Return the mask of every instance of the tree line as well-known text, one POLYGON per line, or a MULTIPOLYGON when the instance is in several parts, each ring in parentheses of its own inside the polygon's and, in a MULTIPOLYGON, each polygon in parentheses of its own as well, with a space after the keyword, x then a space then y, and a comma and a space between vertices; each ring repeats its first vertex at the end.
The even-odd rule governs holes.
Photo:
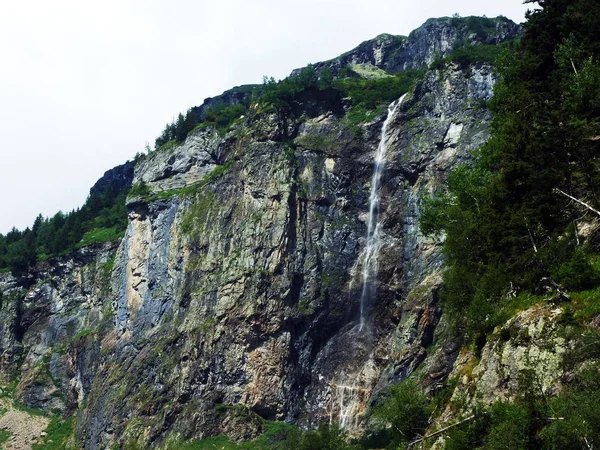
POLYGON ((123 233, 127 225, 127 214, 125 202, 129 188, 124 188, 119 191, 113 185, 109 185, 102 193, 96 192, 89 196, 84 205, 80 208, 67 213, 59 212, 50 218, 44 218, 41 214, 37 216, 32 226, 20 231, 14 228, 5 235, 0 233, 0 270, 10 271, 15 275, 24 274, 30 266, 34 265, 37 261, 68 253, 82 245, 95 242, 115 239, 123 233))

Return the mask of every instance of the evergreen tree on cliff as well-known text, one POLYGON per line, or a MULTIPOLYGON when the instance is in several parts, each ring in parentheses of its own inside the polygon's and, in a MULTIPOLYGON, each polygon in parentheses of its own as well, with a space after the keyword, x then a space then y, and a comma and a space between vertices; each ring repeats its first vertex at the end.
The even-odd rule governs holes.
POLYGON ((505 52, 497 65, 501 76, 490 107, 494 115, 491 138, 482 150, 475 168, 462 168, 450 176, 450 194, 426 202, 422 223, 425 232, 446 231, 445 253, 449 267, 446 279, 447 308, 463 313, 471 340, 481 338, 495 326, 494 315, 509 291, 533 290, 543 277, 551 277, 569 289, 588 288, 597 283, 598 275, 589 262, 590 247, 582 245, 578 238, 577 222, 595 217, 600 203, 600 76, 600 3, 593 0, 547 0, 539 2, 540 7, 529 13, 524 35, 517 50, 505 52))

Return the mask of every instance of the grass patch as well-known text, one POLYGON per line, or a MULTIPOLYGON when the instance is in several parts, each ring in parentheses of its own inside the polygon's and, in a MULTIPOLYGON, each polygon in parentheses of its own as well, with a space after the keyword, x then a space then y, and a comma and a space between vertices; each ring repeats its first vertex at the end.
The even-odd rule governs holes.
POLYGON ((362 134, 361 124, 370 121, 383 112, 384 107, 414 88, 416 82, 424 76, 426 70, 407 70, 399 74, 392 76, 373 79, 362 79, 353 77, 334 80, 334 88, 339 91, 342 96, 351 98, 352 108, 346 115, 349 128, 354 132, 355 136, 360 138, 362 134))
POLYGON ((215 437, 183 443, 177 443, 170 447, 169 450, 262 450, 271 450, 278 447, 274 443, 284 440, 286 433, 294 426, 281 422, 264 421, 264 425, 265 431, 256 440, 237 444, 231 441, 226 436, 220 435, 215 437))
POLYGON ((25 412, 26 413, 33 416, 46 417, 47 417, 47 413, 46 415, 42 410, 36 408, 32 408, 21 404, 17 402, 13 402, 13 405, 14 409, 25 412))
POLYGON ((297 145, 305 148, 311 150, 323 152, 331 149, 335 147, 338 142, 336 138, 332 136, 308 135, 301 135, 300 137, 296 138, 295 143, 297 145))
POLYGON ((190 208, 186 213, 182 221, 181 228, 182 233, 187 234, 202 226, 203 223, 206 223, 207 214, 211 209, 216 195, 210 191, 205 192, 200 192, 196 197, 194 202, 190 208))
POLYGON ((528 309, 537 304, 544 303, 545 297, 533 295, 523 292, 514 297, 513 297, 501 303, 491 319, 495 325, 502 325, 504 324, 519 313, 528 309))
POLYGON ((101 276, 103 280, 107 280, 110 279, 114 266, 115 260, 115 256, 111 258, 103 264, 101 265, 100 270, 101 276))
POLYGON ((182 450, 206 450, 210 449, 219 450, 235 450, 240 448, 238 445, 230 441, 226 436, 221 435, 219 436, 210 438, 198 441, 194 441, 186 443, 177 444, 169 449, 171 450, 175 450, 176 448, 182 450))
POLYGON ((442 57, 439 53, 430 66, 430 69, 441 70, 450 62, 458 64, 460 68, 464 69, 471 65, 479 63, 487 63, 492 65, 496 65, 500 57, 506 49, 513 48, 518 45, 519 39, 505 42, 498 45, 491 45, 467 43, 458 43, 451 54, 446 57, 442 57))
POLYGON ((200 124, 207 126, 214 127, 220 135, 224 135, 230 129, 234 122, 246 113, 247 109, 246 105, 242 104, 237 104, 229 106, 222 104, 218 104, 208 110, 205 114, 204 124, 200 124))
POLYGON ((389 104, 411 90, 414 86, 417 80, 421 79, 425 73, 425 70, 412 70, 412 69, 393 76, 376 79, 345 78, 334 81, 334 88, 339 91, 344 95, 350 97, 354 107, 360 106, 366 110, 373 110, 379 106, 389 104))
POLYGON ((128 196, 131 197, 140 197, 145 198, 151 195, 151 191, 147 185, 144 181, 140 181, 140 182, 135 184, 130 191, 128 196))
POLYGON ((9 431, 5 430, 0 430, 0 445, 8 441, 11 436, 11 434, 9 431))
POLYGON ((159 147, 156 149, 159 151, 170 151, 182 143, 174 139, 171 140, 163 144, 159 147))
POLYGON ((32 447, 33 450, 62 450, 75 448, 72 444, 72 440, 74 432, 74 420, 71 418, 64 420, 58 417, 51 418, 51 420, 46 430, 47 435, 46 435, 42 444, 34 444, 32 447))
POLYGON ((458 48, 450 55, 449 60, 456 63, 462 67, 477 63, 486 63, 495 64, 498 58, 503 51, 503 47, 496 45, 477 45, 469 44, 458 48))
POLYGON ((82 247, 93 244, 98 243, 102 243, 112 241, 119 239, 123 237, 124 233, 123 231, 118 231, 116 227, 112 227, 108 228, 97 228, 93 230, 86 232, 77 247, 82 247))
POLYGON ((350 69, 357 74, 366 79, 376 79, 392 77, 393 75, 375 66, 368 64, 349 64, 350 69))
POLYGON ((596 288, 589 290, 577 292, 569 293, 573 301, 572 304, 574 315, 576 319, 586 322, 600 315, 600 287, 596 287, 596 288))

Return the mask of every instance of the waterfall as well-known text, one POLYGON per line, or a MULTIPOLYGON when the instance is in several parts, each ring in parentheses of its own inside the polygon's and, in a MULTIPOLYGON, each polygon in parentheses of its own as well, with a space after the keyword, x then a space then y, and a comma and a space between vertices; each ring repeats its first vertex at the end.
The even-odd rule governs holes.
POLYGON ((381 375, 380 369, 375 361, 375 351, 371 350, 366 361, 357 368, 358 370, 353 373, 342 372, 336 382, 330 383, 331 401, 329 413, 329 423, 333 423, 336 416, 340 427, 352 433, 356 431, 362 418, 366 412, 368 407, 368 402, 377 383, 381 375))
POLYGON ((356 326, 348 330, 348 344, 353 347, 352 353, 359 358, 355 361, 349 362, 347 367, 336 379, 331 381, 329 387, 330 391, 329 416, 330 424, 337 418, 340 427, 351 432, 355 431, 366 411, 369 399, 381 375, 378 365, 375 361, 375 350, 373 346, 372 330, 363 331, 365 320, 365 310, 369 303, 374 298, 378 267, 377 262, 381 246, 379 218, 380 214, 380 182, 386 160, 388 147, 388 128, 405 97, 405 95, 388 106, 388 114, 382 126, 380 140, 376 151, 370 193, 367 237, 362 259, 362 288, 360 302, 360 325, 357 331, 356 326))
POLYGON ((374 167, 371 185, 367 237, 364 255, 362 275, 363 281, 360 302, 360 331, 364 326, 364 314, 365 306, 373 298, 375 294, 378 266, 377 262, 381 245, 380 238, 379 222, 380 208, 380 198, 379 189, 381 176, 385 164, 387 153, 387 129, 394 116, 397 109, 402 103, 406 95, 405 93, 400 99, 389 105, 387 117, 382 127, 380 140, 375 156, 374 167))

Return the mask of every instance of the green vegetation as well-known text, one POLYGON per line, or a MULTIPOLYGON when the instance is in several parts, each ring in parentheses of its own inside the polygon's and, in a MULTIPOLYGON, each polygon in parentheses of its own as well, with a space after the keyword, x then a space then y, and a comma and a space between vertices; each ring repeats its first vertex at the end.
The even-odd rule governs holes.
POLYGON ((455 43, 451 54, 444 59, 440 55, 435 59, 430 68, 435 69, 442 69, 446 63, 451 62, 457 63, 461 68, 465 68, 472 64, 481 63, 487 63, 495 65, 499 62, 504 52, 514 53, 520 39, 504 42, 498 45, 488 44, 484 43, 486 38, 491 34, 493 35, 497 25, 504 18, 500 16, 497 18, 491 18, 472 16, 464 18, 456 16, 450 21, 455 28, 461 28, 465 27, 468 31, 474 34, 475 40, 462 40, 455 43))
POLYGON ((0 269, 10 269, 14 275, 24 274, 29 267, 37 261, 44 260, 54 256, 65 254, 79 247, 91 244, 115 240, 122 236, 127 226, 127 213, 125 203, 128 189, 117 190, 113 185, 109 185, 103 192, 97 192, 89 196, 83 207, 66 214, 59 212, 51 218, 43 218, 40 214, 35 220, 32 227, 21 231, 14 228, 5 235, 0 234, 0 269))
POLYGON ((468 31, 475 34, 477 39, 485 39, 489 34, 494 32, 499 21, 503 19, 502 15, 496 18, 491 18, 476 16, 471 16, 462 18, 458 15, 452 16, 451 22, 452 26, 457 28, 466 27, 468 31))
POLYGON ((295 114, 295 110, 300 99, 307 95, 313 95, 322 91, 329 91, 333 78, 330 71, 325 71, 325 73, 320 79, 313 65, 309 65, 302 70, 298 76, 290 77, 284 79, 278 82, 273 78, 264 77, 263 83, 262 94, 258 101, 261 111, 266 112, 274 112, 277 116, 279 129, 282 135, 285 139, 289 138, 288 133, 288 122, 295 114))
POLYGON ((597 363, 587 367, 577 374, 574 380, 556 397, 548 399, 541 394, 535 374, 533 373, 520 379, 521 396, 513 404, 498 402, 486 409, 478 408, 474 411, 474 418, 448 432, 444 448, 448 450, 469 450, 475 448, 492 449, 560 449, 594 448, 600 444, 600 381, 597 363))
POLYGON ((211 107, 204 111, 197 107, 189 108, 185 115, 181 113, 172 122, 167 124, 160 136, 155 139, 155 149, 167 150, 172 147, 184 141, 190 132, 209 127, 215 128, 221 134, 227 132, 235 120, 246 113, 250 102, 258 96, 260 92, 260 85, 245 85, 234 88, 227 92, 234 94, 247 94, 245 102, 228 105, 224 103, 217 103, 211 107))
POLYGON ((9 431, 2 429, 4 430, 0 430, 0 448, 2 448, 1 445, 9 440, 11 436, 11 434, 9 431))
POLYGON ((428 425, 429 419, 431 412, 431 408, 426 397, 422 392, 420 387, 414 380, 408 379, 403 382, 392 386, 389 391, 388 395, 383 403, 375 409, 374 415, 382 419, 390 425, 389 433, 390 435, 390 441, 387 448, 402 448, 411 442, 416 437, 423 434, 428 425))
POLYGON ((551 278, 571 292, 593 289, 600 281, 598 269, 594 262, 598 260, 596 235, 583 243, 578 236, 576 222, 592 220, 596 215, 590 209, 568 198, 567 194, 598 210, 600 202, 600 139, 600 86, 597 81, 600 70, 600 36, 597 32, 600 14, 600 5, 586 0, 567 2, 549 1, 539 10, 529 15, 523 38, 512 51, 503 52, 497 63, 501 77, 489 106, 494 114, 491 139, 481 150, 473 167, 459 167, 449 178, 448 192, 424 201, 421 225, 424 233, 445 233, 444 251, 448 267, 442 294, 446 310, 451 313, 456 326, 465 330, 468 342, 477 342, 480 346, 502 317, 499 313, 515 293, 534 294, 542 278, 551 278))
POLYGON ((474 411, 475 419, 451 430, 448 434, 444 449, 449 450, 464 450, 478 448, 493 450, 539 448, 529 446, 535 439, 529 435, 529 427, 530 417, 528 411, 520 405, 500 402, 496 402, 487 410, 478 409, 474 411))
POLYGON ((349 67, 344 68, 334 80, 329 68, 322 69, 318 75, 313 65, 307 65, 298 76, 287 78, 279 82, 266 78, 262 97, 258 100, 264 110, 275 111, 278 115, 282 129, 285 135, 285 123, 293 116, 295 104, 305 96, 311 95, 324 101, 338 101, 344 97, 349 97, 352 103, 352 107, 347 116, 351 128, 360 136, 361 131, 358 125, 371 119, 381 112, 385 106, 413 88, 415 82, 423 76, 425 70, 408 70, 396 75, 382 76, 381 72, 377 77, 369 79, 362 78, 349 67))
POLYGON ((185 116, 180 112, 178 116, 172 123, 168 123, 160 136, 155 139, 155 149, 162 147, 168 144, 173 145, 172 143, 183 142, 187 136, 189 132, 193 130, 198 124, 197 112, 196 108, 191 108, 186 112, 185 116))
POLYGON ((76 448, 73 438, 74 434, 74 422, 73 418, 65 419, 53 416, 46 430, 47 435, 43 439, 43 443, 39 444, 34 444, 32 447, 33 450, 59 450, 72 449, 76 448))
POLYGON ((181 197, 194 195, 207 185, 222 177, 229 169, 234 162, 230 160, 224 164, 216 167, 198 182, 179 189, 171 189, 153 193, 151 191, 143 181, 134 185, 130 192, 130 196, 141 197, 144 201, 148 202, 168 199, 177 196, 181 197))
POLYGON ((13 405, 14 409, 19 410, 25 412, 30 415, 35 416, 40 416, 44 417, 47 415, 40 409, 34 408, 26 406, 17 402, 13 402, 13 405))
POLYGON ((597 448, 600 444, 600 379, 597 364, 583 370, 569 386, 567 390, 557 397, 548 402, 548 412, 551 417, 563 419, 550 421, 540 432, 541 439, 547 449, 563 449, 574 448, 574 444, 578 442, 587 442, 588 448, 597 448))
POLYGON ((113 256, 101 266, 100 271, 101 277, 105 280, 109 279, 111 274, 114 267, 115 259, 115 257, 113 256))
POLYGON ((321 424, 317 430, 312 430, 303 433, 296 429, 289 432, 284 442, 279 448, 283 450, 357 450, 362 447, 357 443, 348 442, 348 437, 346 433, 335 424, 331 425, 321 424))
POLYGON ((131 190, 129 192, 129 196, 132 197, 140 197, 144 198, 150 195, 151 193, 150 189, 149 188, 143 180, 139 182, 132 186, 131 190))
POLYGON ((348 442, 347 434, 336 425, 321 425, 318 429, 304 432, 293 426, 280 422, 265 422, 265 432, 255 440, 239 444, 231 442, 225 435, 187 443, 178 443, 171 448, 185 450, 358 450, 362 448, 357 444, 348 442))
POLYGON ((517 48, 520 40, 515 40, 496 45, 488 45, 484 44, 459 42, 454 48, 451 54, 444 58, 439 53, 430 66, 430 69, 443 69, 447 63, 452 62, 458 64, 460 68, 464 69, 471 65, 479 63, 487 63, 495 66, 501 61, 504 54, 512 54, 517 48))
MULTIPOLYGON (((289 448, 283 446, 290 432, 296 428, 283 422, 278 422, 264 421, 264 431, 258 438, 253 441, 237 444, 231 441, 225 436, 222 435, 206 439, 182 443, 179 442, 169 447, 169 449, 186 450, 272 450, 279 449, 283 450, 289 448)), ((288 447, 291 449, 296 447, 288 447)))
POLYGON ((215 195, 212 191, 208 190, 206 192, 197 192, 194 202, 183 219, 181 226, 182 233, 189 234, 193 231, 200 225, 198 222, 206 223, 207 216, 212 206, 215 199, 215 195))
POLYGON ((449 57, 449 60, 458 64, 462 67, 477 63, 486 63, 495 64, 503 50, 503 46, 491 45, 484 45, 466 44, 455 49, 449 57))
POLYGON ((412 89, 417 81, 423 77, 425 70, 408 70, 393 76, 374 79, 363 79, 351 76, 347 78, 339 78, 332 84, 342 97, 351 97, 352 108, 347 115, 348 122, 350 127, 359 138, 362 134, 362 130, 359 125, 372 119, 382 112, 385 106, 397 99, 412 89))
POLYGON ((207 111, 204 121, 202 125, 206 127, 211 126, 217 129, 222 134, 229 129, 235 120, 246 113, 247 109, 247 105, 242 104, 238 104, 227 106, 220 104, 207 111))
POLYGON ((384 104, 386 105, 397 99, 412 88, 417 80, 421 79, 425 72, 424 70, 407 70, 396 75, 377 79, 343 78, 339 79, 334 82, 334 88, 344 96, 350 97, 352 102, 353 107, 365 110, 374 110, 384 104))
MULTIPOLYGON (((444 450, 471 450, 477 448, 489 450, 512 449, 534 449, 543 448, 560 450, 583 448, 578 444, 587 441, 593 449, 600 443, 600 362, 584 368, 558 397, 548 399, 541 394, 536 374, 532 372, 520 377, 521 394, 514 403, 497 402, 486 408, 478 405, 463 422, 459 418, 442 434, 445 438, 444 450)), ((277 422, 264 422, 265 432, 254 441, 237 444, 222 436, 185 443, 178 443, 171 448, 190 450, 239 450, 356 450, 374 448, 384 448, 392 450, 420 447, 414 445, 424 436, 426 444, 431 445, 439 436, 434 434, 435 428, 425 432, 429 425, 433 405, 444 403, 455 388, 455 380, 448 384, 449 390, 441 390, 442 401, 436 396, 431 403, 422 392, 420 386, 411 378, 391 387, 381 404, 373 410, 373 416, 388 424, 387 431, 375 441, 353 441, 336 425, 322 425, 316 430, 302 431, 293 426, 277 422)))
POLYGON ((116 227, 112 227, 110 228, 99 228, 89 231, 85 233, 82 239, 78 244, 78 246, 84 246, 89 245, 95 243, 99 243, 111 241, 119 239, 123 236, 124 230, 118 231, 116 227))

